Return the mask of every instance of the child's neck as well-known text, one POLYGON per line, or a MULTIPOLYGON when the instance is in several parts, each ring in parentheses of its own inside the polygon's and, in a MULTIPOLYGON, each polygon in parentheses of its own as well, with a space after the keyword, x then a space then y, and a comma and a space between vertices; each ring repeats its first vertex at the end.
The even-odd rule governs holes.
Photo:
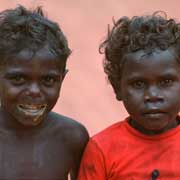
POLYGON ((1 108, 0 109, 0 125, 1 129, 4 129, 5 130, 13 133, 14 132, 17 134, 18 133, 22 135, 23 134, 35 134, 40 130, 38 129, 42 129, 46 127, 48 123, 47 122, 49 121, 48 118, 45 118, 43 122, 42 122, 36 126, 32 127, 26 127, 21 124, 15 120, 14 120, 12 116, 7 113, 1 108))
POLYGON ((156 135, 161 134, 167 131, 176 127, 180 124, 180 117, 178 116, 177 115, 175 123, 173 124, 169 127, 165 129, 157 130, 150 130, 146 129, 139 124, 134 120, 131 118, 130 118, 128 122, 129 122, 129 125, 138 131, 146 135, 156 135))

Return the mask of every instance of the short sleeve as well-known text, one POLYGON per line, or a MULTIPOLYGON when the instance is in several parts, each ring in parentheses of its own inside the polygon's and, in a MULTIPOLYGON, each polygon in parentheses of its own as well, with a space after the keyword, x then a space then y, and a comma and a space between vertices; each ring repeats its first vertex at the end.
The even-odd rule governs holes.
POLYGON ((96 142, 91 139, 90 140, 87 145, 83 154, 83 156, 81 162, 79 173, 78 180, 106 180, 106 172, 104 156, 101 150, 96 143, 96 142))

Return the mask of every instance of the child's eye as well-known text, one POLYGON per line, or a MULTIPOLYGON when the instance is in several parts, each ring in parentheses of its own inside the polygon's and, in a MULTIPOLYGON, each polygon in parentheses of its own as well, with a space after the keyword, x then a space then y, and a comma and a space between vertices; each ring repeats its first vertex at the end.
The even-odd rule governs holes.
POLYGON ((45 77, 44 77, 42 81, 45 86, 53 86, 56 81, 56 78, 55 77, 47 76, 45 77))
POLYGON ((140 80, 136 81, 135 80, 132 84, 133 87, 137 89, 141 89, 145 87, 145 82, 140 80))
POLYGON ((161 86, 171 86, 173 84, 173 80, 171 79, 163 79, 165 80, 161 80, 160 83, 161 86))
POLYGON ((13 75, 15 76, 11 76, 10 79, 12 83, 16 85, 20 85, 24 83, 25 81, 25 77, 21 75, 13 75))

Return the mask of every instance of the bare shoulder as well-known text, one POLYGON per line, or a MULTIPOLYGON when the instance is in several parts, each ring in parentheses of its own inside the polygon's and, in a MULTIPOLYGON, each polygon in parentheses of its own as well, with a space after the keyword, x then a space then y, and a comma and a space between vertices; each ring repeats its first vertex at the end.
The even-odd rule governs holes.
POLYGON ((72 147, 74 148, 76 147, 83 148, 86 144, 89 138, 89 137, 88 133, 86 129, 82 124, 71 118, 58 114, 54 112, 50 112, 52 113, 49 113, 48 118, 51 123, 50 128, 51 126, 51 133, 55 135, 55 139, 56 138, 63 140, 67 145, 72 147))

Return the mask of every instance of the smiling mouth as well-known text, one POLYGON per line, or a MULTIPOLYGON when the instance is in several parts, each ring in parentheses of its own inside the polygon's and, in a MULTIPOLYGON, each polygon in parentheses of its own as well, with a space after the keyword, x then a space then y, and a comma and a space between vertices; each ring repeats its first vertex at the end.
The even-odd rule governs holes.
POLYGON ((25 115, 32 116, 39 116, 43 114, 46 109, 47 105, 33 105, 23 104, 19 104, 17 107, 19 111, 24 113, 25 115))

